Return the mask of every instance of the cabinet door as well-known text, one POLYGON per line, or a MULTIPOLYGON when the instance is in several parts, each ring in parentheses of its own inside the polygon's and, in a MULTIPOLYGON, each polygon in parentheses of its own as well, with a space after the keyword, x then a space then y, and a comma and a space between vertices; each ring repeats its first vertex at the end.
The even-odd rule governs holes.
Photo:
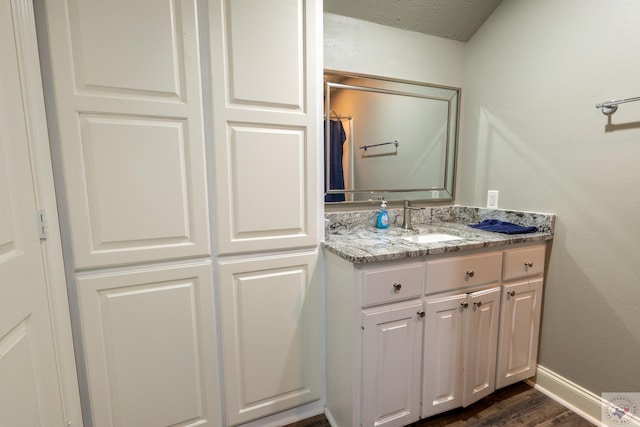
POLYGON ((317 264, 317 251, 286 255, 226 261, 219 261, 223 355, 226 412, 229 425, 235 425, 291 408, 320 398, 321 350, 320 344, 321 326, 318 309, 317 264))
POLYGON ((79 299, 92 419, 86 421, 96 427, 133 426, 156 426, 211 427, 220 425, 216 339, 216 328, 213 310, 212 268, 209 262, 78 276, 79 299))
POLYGON ((486 290, 476 292, 469 294, 469 306, 465 313, 466 317, 465 322, 465 370, 463 398, 462 405, 466 406, 486 396, 495 390, 496 359, 498 336, 499 320, 500 288, 496 287, 486 290))
POLYGON ((497 369, 497 388, 506 386, 535 375, 536 370, 543 283, 542 278, 537 280, 514 283, 503 287, 500 332, 500 340, 497 369))
POLYGON ((422 417, 427 417, 462 405, 462 396, 461 392, 463 383, 463 317, 468 300, 467 293, 455 296, 426 301, 425 307, 424 344, 424 374, 422 396, 422 417))
POLYGON ((313 0, 210 0, 209 4, 210 16, 213 125, 216 195, 217 240, 220 253, 224 254, 316 246, 319 240, 318 214, 322 198, 319 191, 318 166, 321 143, 320 128, 322 83, 321 42, 322 1, 313 0))
POLYGON ((423 322, 419 314, 422 310, 422 301, 390 306, 380 309, 363 311, 363 343, 361 425, 365 427, 382 426, 403 426, 418 420, 419 414, 420 372, 421 349, 420 344, 423 322))
POLYGON ((87 0, 83 1, 45 0, 62 168, 75 267, 79 269, 210 255, 201 78, 196 1, 159 2, 154 0, 119 1, 87 0))

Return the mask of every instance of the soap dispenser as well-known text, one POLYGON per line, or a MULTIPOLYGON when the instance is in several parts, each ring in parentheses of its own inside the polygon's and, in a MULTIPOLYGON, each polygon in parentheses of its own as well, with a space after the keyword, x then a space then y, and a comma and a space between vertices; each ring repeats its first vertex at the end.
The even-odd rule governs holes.
POLYGON ((386 206, 387 206, 387 202, 384 200, 382 200, 380 210, 378 214, 377 225, 378 229, 385 229, 389 227, 389 218, 386 206))

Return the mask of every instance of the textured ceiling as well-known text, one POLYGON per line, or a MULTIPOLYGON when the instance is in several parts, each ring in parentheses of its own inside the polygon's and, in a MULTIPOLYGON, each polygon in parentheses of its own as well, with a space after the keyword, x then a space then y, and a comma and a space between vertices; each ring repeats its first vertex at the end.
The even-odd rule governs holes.
POLYGON ((324 11, 330 13, 346 16, 380 24, 423 33, 444 38, 467 42, 503 0, 324 0, 324 11))

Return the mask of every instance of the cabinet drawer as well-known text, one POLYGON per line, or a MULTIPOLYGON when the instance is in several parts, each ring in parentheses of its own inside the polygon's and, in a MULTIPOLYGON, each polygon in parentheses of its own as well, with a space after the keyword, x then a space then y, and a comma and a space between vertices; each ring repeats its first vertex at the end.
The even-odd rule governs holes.
POLYGON ((362 271, 362 306, 364 307, 377 304, 398 301, 422 295, 424 284, 424 264, 420 263, 405 265, 380 269, 369 269, 362 271))
POLYGON ((538 245, 540 246, 509 250, 504 252, 503 271, 503 280, 509 280, 529 276, 537 275, 543 273, 545 258, 545 245, 538 245))
POLYGON ((428 294, 499 281, 501 273, 502 252, 490 252, 490 253, 441 259, 427 262, 426 271, 426 293, 428 294))

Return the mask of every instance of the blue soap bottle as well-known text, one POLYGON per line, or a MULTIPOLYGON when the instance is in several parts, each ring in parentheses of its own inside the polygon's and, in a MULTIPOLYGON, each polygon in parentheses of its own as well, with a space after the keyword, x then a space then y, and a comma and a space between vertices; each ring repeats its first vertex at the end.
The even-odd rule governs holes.
POLYGON ((388 213, 386 208, 387 204, 386 200, 382 200, 380 210, 378 214, 377 225, 378 229, 385 229, 389 227, 389 218, 388 213))

